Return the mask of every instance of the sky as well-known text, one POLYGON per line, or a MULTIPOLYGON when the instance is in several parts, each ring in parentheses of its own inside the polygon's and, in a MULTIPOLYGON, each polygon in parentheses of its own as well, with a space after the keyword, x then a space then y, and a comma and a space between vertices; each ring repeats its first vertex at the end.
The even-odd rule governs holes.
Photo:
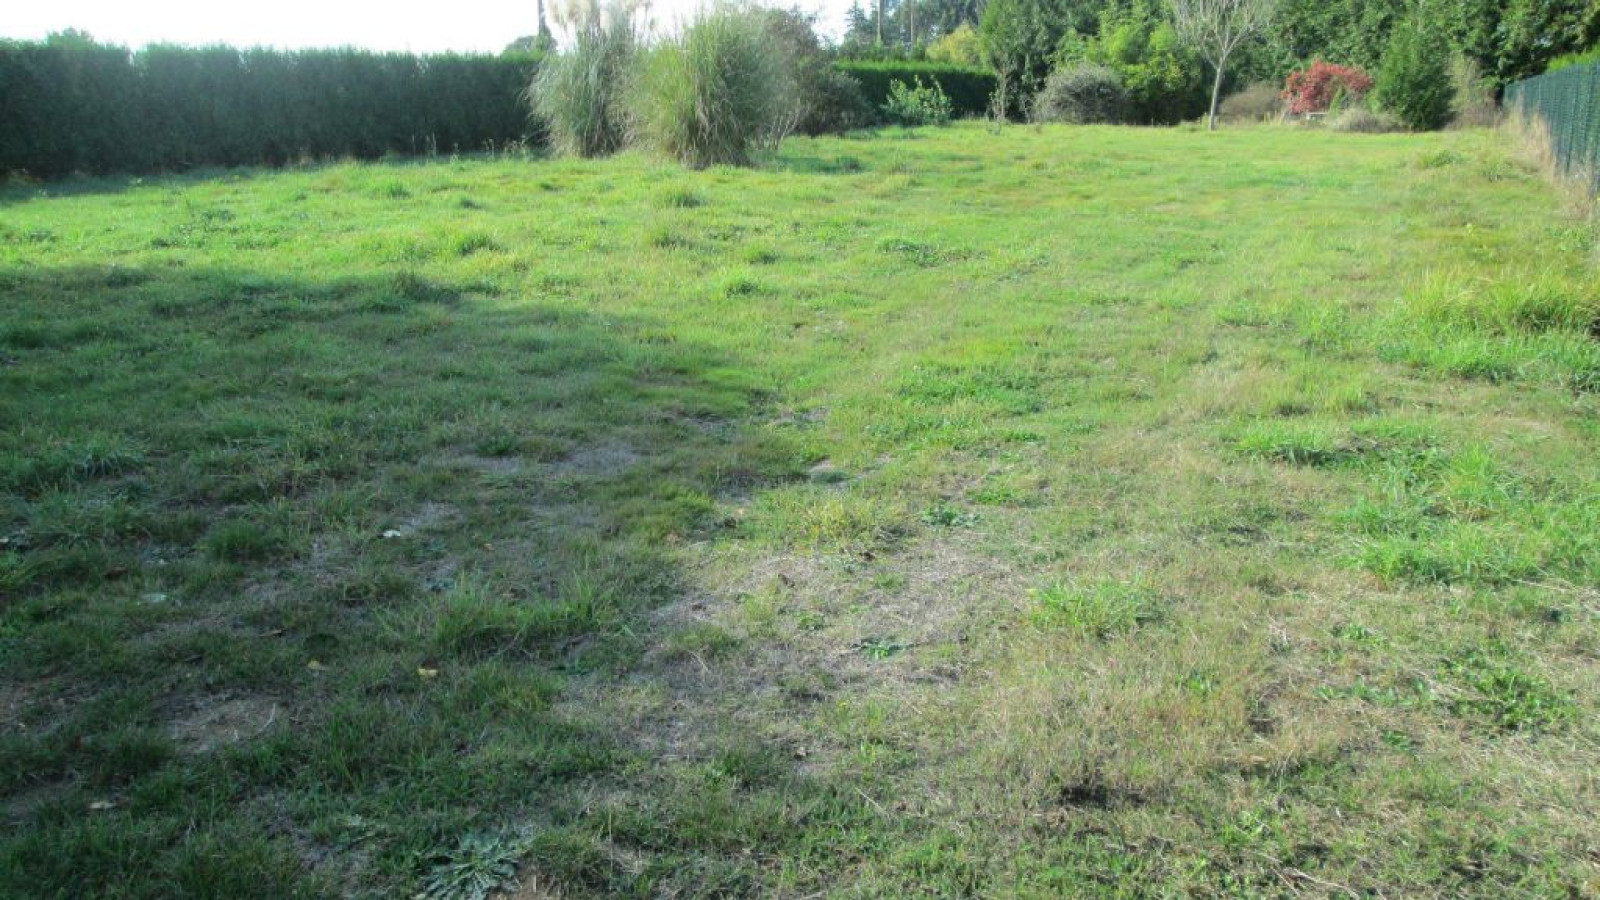
MULTIPOLYGON (((69 28, 87 32, 100 41, 138 47, 151 43, 266 45, 284 48, 347 46, 415 52, 497 52, 516 37, 535 33, 535 0, 241 0, 18 0, 0 18, 0 38, 36 39, 69 28)), ((819 14, 819 31, 838 35, 849 0, 797 0, 800 7, 819 14)), ((662 24, 685 18, 699 5, 699 0, 652 0, 653 18, 662 24)))

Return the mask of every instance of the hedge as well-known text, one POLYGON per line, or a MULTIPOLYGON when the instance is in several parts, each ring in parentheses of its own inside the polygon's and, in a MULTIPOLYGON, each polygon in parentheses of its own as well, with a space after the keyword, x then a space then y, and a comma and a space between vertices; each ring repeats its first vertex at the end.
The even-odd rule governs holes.
POLYGON ((521 95, 537 65, 537 56, 419 56, 348 49, 289 51, 256 48, 152 46, 136 53, 67 33, 41 42, 0 41, 0 175, 14 171, 45 178, 79 172, 93 174, 154 172, 204 166, 280 165, 293 160, 481 150, 529 138, 532 127, 521 95))
POLYGON ((981 116, 987 113, 991 97, 996 87, 996 78, 993 72, 985 69, 936 62, 886 60, 882 61, 846 60, 834 63, 835 69, 857 79, 862 86, 864 97, 877 109, 881 109, 888 97, 892 83, 898 80, 912 85, 919 76, 924 82, 937 81, 951 101, 953 113, 957 116, 981 116))

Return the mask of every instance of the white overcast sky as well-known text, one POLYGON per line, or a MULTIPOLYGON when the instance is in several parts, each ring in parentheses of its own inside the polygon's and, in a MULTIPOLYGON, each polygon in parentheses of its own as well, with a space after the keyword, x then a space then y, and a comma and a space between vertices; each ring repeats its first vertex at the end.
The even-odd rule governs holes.
MULTIPOLYGON (((349 46, 417 52, 498 52, 512 39, 535 32, 535 0, 15 0, 0 17, 0 37, 34 39, 69 28, 86 31, 99 40, 137 47, 152 43, 267 45, 285 48, 349 46)), ((850 0, 797 0, 800 7, 820 14, 819 26, 825 33, 838 34, 850 0)), ((700 4, 699 0, 653 0, 652 17, 664 24, 685 18, 700 4)))

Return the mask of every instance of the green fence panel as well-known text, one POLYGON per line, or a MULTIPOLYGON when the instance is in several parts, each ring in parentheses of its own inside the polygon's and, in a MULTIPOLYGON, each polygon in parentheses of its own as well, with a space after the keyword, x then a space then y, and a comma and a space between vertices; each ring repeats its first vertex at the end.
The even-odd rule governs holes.
POLYGON ((1540 121, 1548 131, 1552 153, 1559 168, 1570 176, 1587 180, 1591 193, 1600 188, 1600 62, 1572 66, 1512 84, 1507 87, 1505 97, 1507 108, 1527 122, 1540 121))

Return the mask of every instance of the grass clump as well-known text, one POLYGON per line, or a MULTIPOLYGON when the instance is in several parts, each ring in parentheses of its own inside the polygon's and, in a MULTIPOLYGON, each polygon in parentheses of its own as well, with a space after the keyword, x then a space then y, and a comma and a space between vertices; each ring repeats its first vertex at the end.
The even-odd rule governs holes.
POLYGON ((1161 620, 1164 612, 1162 598, 1155 590, 1140 582, 1097 581, 1086 584, 1055 582, 1032 592, 1033 607, 1030 615, 1033 622, 1040 627, 1073 631, 1083 636, 1103 640, 1161 620))
POLYGON ((640 36, 632 10, 621 3, 612 3, 601 9, 596 5, 586 13, 576 27, 572 47, 543 61, 529 91, 532 108, 547 128, 551 146, 561 154, 595 158, 615 153, 625 145, 628 132, 626 101, 635 56, 640 50, 640 36))
POLYGON ((1570 697, 1558 692, 1546 678, 1524 670, 1505 654, 1489 649, 1472 649, 1445 661, 1444 672, 1458 689, 1445 702, 1453 714, 1486 722, 1503 731, 1544 731, 1559 728, 1572 720, 1577 711, 1570 697))
POLYGON ((1391 581, 1499 586, 1540 577, 1562 577, 1585 583, 1600 573, 1600 505, 1591 493, 1547 493, 1517 478, 1490 449, 1476 445, 1453 452, 1432 452, 1382 461, 1369 496, 1357 502, 1339 517, 1357 536, 1356 563, 1391 581))
POLYGON ((454 240, 452 248, 457 255, 463 257, 482 252, 494 252, 502 249, 499 243, 488 233, 475 231, 461 235, 454 240))
POLYGON ((223 560, 242 563, 260 563, 290 555, 297 544, 284 514, 286 510, 281 506, 262 510, 253 515, 225 520, 219 523, 206 535, 205 544, 214 556, 223 560))
POLYGON ((753 534, 778 545, 824 552, 858 552, 891 544, 904 534, 907 526, 904 512, 890 503, 852 491, 835 491, 825 487, 809 485, 765 493, 752 509, 748 524, 753 534))
POLYGON ((0 452, 0 490, 32 495, 98 479, 108 478, 134 471, 145 464, 147 455, 143 446, 127 437, 111 435, 96 435, 82 439, 53 443, 31 450, 0 452))
POLYGON ((707 202, 705 196, 688 186, 680 185, 663 192, 658 196, 657 205, 666 209, 695 209, 704 206, 707 202))
POLYGON ((1324 420, 1303 421, 1271 419, 1254 421, 1241 429, 1234 440, 1234 447, 1242 454, 1300 466, 1321 467, 1352 464, 1361 461, 1427 452, 1432 440, 1426 430, 1406 423, 1378 419, 1344 425, 1324 420))
POLYGON ((551 649, 554 642, 596 630, 606 618, 610 607, 599 599, 574 590, 552 599, 517 598, 475 577, 460 580, 426 609, 425 631, 436 655, 472 660, 506 655, 536 657, 551 649))
POLYGON ((1399 305, 1377 330, 1376 341, 1381 357, 1458 377, 1491 382, 1501 382, 1533 378, 1567 384, 1579 393, 1591 391, 1600 383, 1600 293, 1594 276, 1576 276, 1545 272, 1502 278, 1477 280, 1454 277, 1431 278, 1399 305))
POLYGON ((1590 332, 1600 326, 1600 281, 1582 284, 1550 274, 1537 273, 1488 282, 1453 279, 1433 279, 1406 300, 1403 314, 1442 332, 1456 330, 1501 335, 1558 332, 1590 332))
POLYGON ((639 137, 648 146, 693 168, 748 164, 752 150, 791 127, 796 104, 792 59, 773 41, 764 16, 751 9, 727 2, 708 8, 682 31, 654 48, 643 62, 634 105, 634 115, 639 137))
POLYGON ((1353 106, 1339 112, 1327 120, 1327 127, 1335 132, 1381 134, 1405 131, 1405 125, 1393 115, 1381 110, 1374 111, 1363 106, 1353 106))

